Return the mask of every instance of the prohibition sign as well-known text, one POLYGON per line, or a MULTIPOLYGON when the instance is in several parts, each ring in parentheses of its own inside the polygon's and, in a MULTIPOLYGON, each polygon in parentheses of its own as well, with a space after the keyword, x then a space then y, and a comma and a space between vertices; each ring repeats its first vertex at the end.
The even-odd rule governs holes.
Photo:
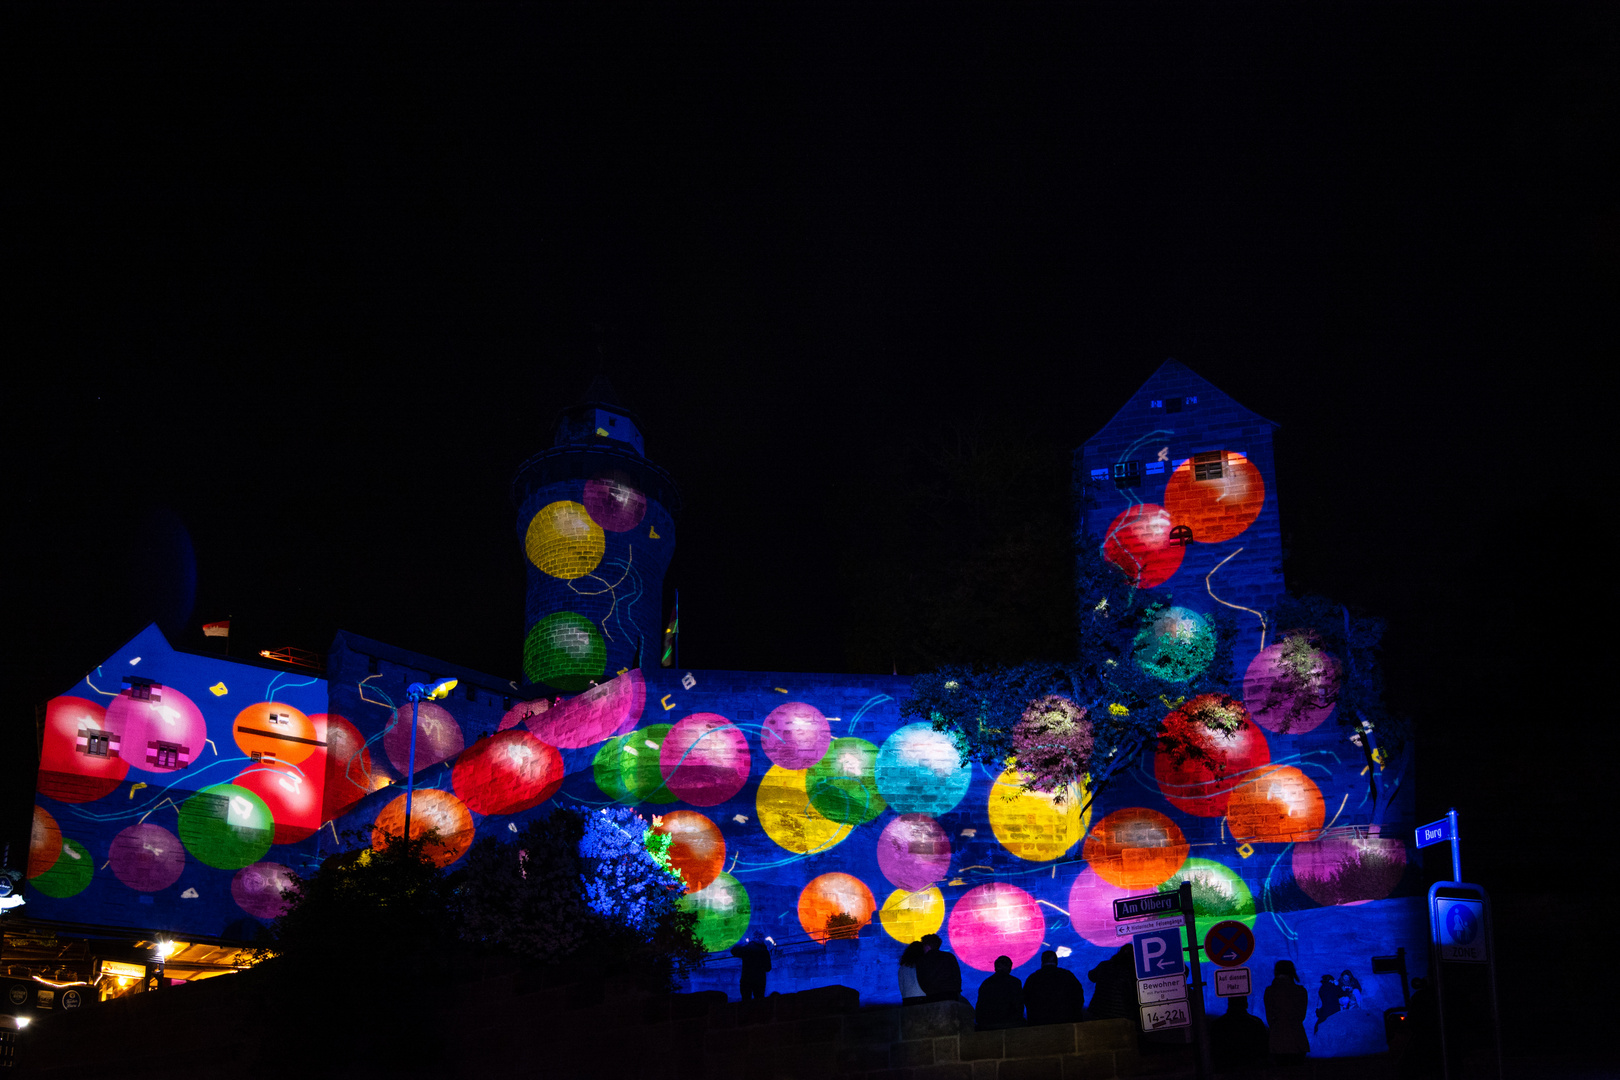
POLYGON ((1229 920, 1218 923, 1207 932, 1204 943, 1206 955, 1211 962, 1221 967, 1236 967, 1245 963, 1253 953, 1255 941, 1252 931, 1243 923, 1229 920))

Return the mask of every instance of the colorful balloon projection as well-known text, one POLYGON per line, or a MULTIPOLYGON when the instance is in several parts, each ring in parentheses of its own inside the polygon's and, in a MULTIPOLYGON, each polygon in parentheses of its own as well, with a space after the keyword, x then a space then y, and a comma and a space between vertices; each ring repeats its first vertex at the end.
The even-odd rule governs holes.
POLYGON ((1285 843, 1303 843, 1317 838, 1325 819, 1325 805, 1319 787, 1298 768, 1284 766, 1267 769, 1235 788, 1231 794, 1227 809, 1227 827, 1234 839, 1252 842, 1285 843))
MULTIPOLYGON (((415 704, 417 729, 415 755, 415 767, 419 773, 462 752, 464 748, 464 738, 460 725, 446 708, 431 700, 415 704)), ((382 739, 383 747, 389 761, 402 777, 407 777, 409 770, 413 704, 407 703, 396 709, 382 739)))
POLYGON ((847 737, 832 740, 826 754, 808 773, 806 784, 812 806, 826 818, 852 826, 857 826, 873 820, 888 807, 879 793, 876 780, 877 747, 863 739, 847 737))
POLYGON ((993 783, 988 799, 987 812, 996 839, 1013 855, 1029 861, 1048 861, 1061 857, 1084 836, 1091 816, 1085 789, 1074 784, 1061 794, 1029 791, 1022 788, 1026 778, 1014 769, 1007 769, 993 783))
POLYGON ((128 772, 129 763, 124 756, 121 728, 113 729, 102 706, 78 697, 60 696, 48 701, 42 739, 37 789, 40 794, 65 803, 85 803, 101 798, 116 789, 128 772))
POLYGON ((646 700, 645 682, 641 671, 635 668, 573 698, 530 716, 524 723, 539 740, 555 747, 572 749, 588 747, 633 728, 641 718, 646 700))
POLYGON ((624 474, 614 471, 594 477, 585 483, 583 503, 591 519, 607 531, 625 532, 635 528, 641 521, 646 511, 647 499, 624 474))
POLYGON ((1150 625, 1143 628, 1133 643, 1133 657, 1136 663, 1151 675, 1168 682, 1187 682, 1203 673, 1213 659, 1216 648, 1216 635, 1204 617, 1186 608, 1172 607, 1162 612, 1150 625))
POLYGON ((1355 905, 1388 897, 1397 886, 1405 870, 1407 861, 1406 846, 1400 838, 1378 835, 1352 836, 1326 838, 1297 844, 1293 849, 1292 868, 1295 881, 1308 896, 1322 905, 1355 905))
POLYGON ((1225 815, 1232 789, 1245 780, 1252 771, 1270 762, 1269 748, 1259 728, 1247 720, 1247 711, 1240 702, 1222 695, 1200 695, 1169 714, 1164 723, 1167 735, 1176 741, 1201 745, 1215 758, 1213 765, 1192 757, 1178 763, 1173 754, 1161 749, 1155 754, 1154 773, 1161 791, 1174 808, 1201 817, 1219 817, 1225 815), (1205 711, 1215 709, 1236 715, 1243 725, 1229 735, 1211 730, 1198 720, 1205 711))
POLYGON ((117 834, 112 841, 109 854, 109 864, 115 876, 126 886, 136 891, 150 893, 166 889, 179 879, 186 862, 181 840, 172 833, 155 823, 148 822, 130 826, 117 834))
POLYGON ((283 890, 290 889, 294 884, 290 869, 283 864, 272 862, 259 862, 243 868, 234 875, 230 887, 232 898, 241 909, 261 919, 270 920, 282 915, 290 904, 283 895, 283 890))
POLYGON ((724 717, 714 713, 694 713, 677 722, 664 740, 660 752, 660 768, 669 790, 682 800, 697 806, 713 806, 728 800, 738 793, 747 781, 751 765, 751 756, 744 734, 724 717))
MULTIPOLYGON (((423 850, 428 859, 441 868, 450 865, 464 855, 474 840, 474 824, 468 808, 450 792, 437 789, 416 789, 412 795, 410 838, 428 838, 423 850)), ((387 845, 389 837, 406 837, 405 809, 407 796, 402 794, 389 803, 377 816, 372 831, 372 849, 381 851, 387 845)))
POLYGON ((1254 720, 1271 732, 1294 735, 1310 732, 1322 724, 1334 711, 1341 675, 1338 661, 1330 654, 1316 647, 1303 635, 1295 633, 1259 652, 1247 667, 1243 682, 1243 698, 1254 720))
POLYGON ((915 813, 939 816, 953 811, 965 795, 972 781, 973 771, 964 767, 956 745, 947 733, 935 731, 929 723, 919 722, 902 726, 885 740, 878 754, 875 773, 878 791, 891 808, 902 814, 915 813))
POLYGON ((944 924, 946 905, 943 895, 936 886, 917 891, 896 888, 884 902, 877 916, 885 931, 895 940, 908 945, 928 934, 936 934, 944 924))
POLYGON ((660 763, 662 745, 672 726, 660 723, 609 740, 598 750, 593 763, 593 774, 596 785, 603 794, 617 802, 629 805, 645 802, 660 805, 676 802, 678 798, 666 787, 660 763))
POLYGON ((959 899, 950 914, 948 935, 951 949, 963 963, 981 971, 993 971, 996 956, 1008 955, 1016 968, 1040 952, 1045 932, 1045 919, 1033 895, 1018 887, 1004 882, 992 882, 969 890, 959 899))
POLYGON ((278 702, 268 701, 250 705, 237 715, 231 729, 235 742, 245 755, 256 761, 269 759, 295 765, 303 762, 316 751, 319 742, 312 720, 299 710, 278 702))
POLYGON ((1098 822, 1086 840, 1083 850, 1084 859, 1103 879, 1114 885, 1136 888, 1153 888, 1168 879, 1188 857, 1189 845, 1183 833, 1169 817, 1156 811, 1140 807, 1123 809, 1108 815, 1098 822))
POLYGON ((827 850, 850 836, 853 826, 827 818, 814 808, 806 788, 808 770, 791 770, 772 765, 761 780, 756 795, 756 811, 762 828, 770 839, 785 850, 798 854, 809 854, 827 850))
POLYGON ((452 770, 452 786, 456 795, 472 811, 485 815, 511 815, 530 809, 550 798, 559 790, 565 778, 564 762, 558 751, 525 730, 513 728, 479 740, 461 754, 452 770))
POLYGON ((1158 886, 1160 892, 1176 891, 1184 880, 1192 883, 1196 931, 1201 940, 1216 923, 1229 920, 1241 922, 1253 928, 1257 908, 1250 889, 1233 869, 1212 860, 1189 858, 1170 878, 1158 886))
POLYGON ((826 718, 818 708, 803 702, 788 702, 771 710, 762 725, 761 744, 765 754, 772 763, 787 769, 804 770, 816 765, 826 754, 831 742, 830 726, 826 718))
POLYGON ((950 867, 952 848, 948 834, 933 818, 923 814, 906 814, 894 818, 884 829, 877 841, 877 862, 885 878, 900 888, 912 891, 922 890, 947 877, 950 867))
POLYGON ((726 855, 725 840, 718 826, 706 816, 695 811, 677 810, 655 817, 652 832, 671 837, 671 843, 667 854, 670 864, 680 875, 688 893, 699 891, 713 883, 721 875, 726 855))
POLYGON ((1116 935, 1116 924, 1112 905, 1113 901, 1141 893, 1140 887, 1113 884, 1100 876, 1093 867, 1087 866, 1075 879, 1071 885, 1068 897, 1068 911, 1073 929, 1089 943, 1112 951, 1129 941, 1116 935))
POLYGON ((273 821, 273 844, 295 843, 312 835, 322 824, 322 796, 316 781, 297 766, 279 763, 273 759, 265 759, 244 769, 231 783, 255 794, 264 802, 273 821))
POLYGON ((682 910, 693 912, 697 915, 696 935, 709 952, 724 952, 739 942, 746 931, 751 918, 751 906, 747 890, 731 875, 723 872, 705 889, 682 895, 676 903, 682 910))
POLYGON ((869 923, 876 911, 876 902, 870 890, 861 880, 846 873, 834 872, 817 876, 804 886, 799 897, 797 910, 801 926, 810 937, 822 943, 837 937, 856 937, 861 928, 869 923))
POLYGON ((1238 536, 1257 518, 1264 504, 1266 491, 1262 473, 1242 454, 1231 450, 1205 454, 1196 454, 1176 467, 1167 484, 1164 496, 1164 506, 1174 527, 1190 529, 1192 542, 1220 543, 1238 536))
POLYGON ((274 820, 264 800, 247 788, 232 784, 220 784, 202 788, 180 806, 178 832, 186 850, 203 863, 214 868, 235 870, 260 860, 272 844, 274 836, 274 820))
POLYGON ((67 898, 78 894, 88 886, 94 875, 94 864, 87 849, 79 841, 64 837, 59 857, 54 865, 43 873, 29 880, 28 885, 43 894, 55 898, 67 898))
POLYGON ((579 579, 597 568, 604 554, 605 540, 602 527, 595 521, 586 506, 570 501, 556 501, 542 508, 531 520, 526 530, 525 549, 528 559, 541 571, 553 577, 565 580, 579 579))
POLYGON ((1185 555, 1185 546, 1171 539, 1173 523, 1165 509, 1155 504, 1134 504, 1116 516, 1106 530, 1103 548, 1104 557, 1117 566, 1140 588, 1153 588, 1169 580, 1179 568, 1185 555))
POLYGON ((53 816, 37 804, 33 809, 33 818, 25 876, 31 879, 50 870, 61 856, 63 838, 59 827, 53 816))
POLYGON ((315 714, 310 717, 319 738, 326 743, 321 765, 324 778, 321 813, 322 823, 336 819, 377 786, 373 773, 372 761, 364 739, 353 723, 341 715, 315 714))
POLYGON ((187 769, 208 739, 206 721, 197 706, 185 695, 169 686, 150 685, 125 688, 107 707, 107 725, 122 735, 121 754, 134 769, 161 774, 176 772, 187 769), (148 696, 138 698, 133 696, 137 691, 148 696))
POLYGON ((601 678, 606 665, 606 645, 594 623, 579 614, 565 611, 552 614, 536 622, 527 633, 524 646, 524 673, 529 680, 572 692, 582 691, 601 678))

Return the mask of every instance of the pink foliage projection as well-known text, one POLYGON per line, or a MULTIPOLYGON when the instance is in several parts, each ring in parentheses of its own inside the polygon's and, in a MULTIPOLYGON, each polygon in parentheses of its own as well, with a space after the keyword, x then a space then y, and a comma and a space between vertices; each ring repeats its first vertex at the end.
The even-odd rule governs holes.
POLYGON ((645 681, 640 669, 634 669, 530 717, 525 724, 532 733, 543 742, 559 748, 584 748, 633 729, 641 717, 646 701, 645 681))
POLYGON ((1257 654, 1248 667, 1243 680, 1243 698, 1253 720, 1272 732, 1294 735, 1310 732, 1326 720, 1334 711, 1340 678, 1338 661, 1326 652, 1314 649, 1302 650, 1298 641, 1286 637, 1257 654))
POLYGON ((950 947, 962 962, 978 970, 993 971, 996 957, 1007 954, 1017 968, 1040 951, 1045 931, 1044 917, 1034 897, 1021 888, 1001 882, 993 882, 970 890, 959 899, 949 917, 948 928, 950 947))
POLYGON ((948 834, 933 818, 923 814, 905 814, 895 818, 884 829, 877 842, 877 858, 879 867, 885 878, 898 887, 915 892, 944 879, 949 873, 952 850, 948 834))
POLYGON ((477 741, 460 756, 452 771, 452 782, 455 793, 472 811, 485 815, 514 814, 534 807, 552 796, 560 787, 564 778, 564 764, 558 751, 522 729, 511 729, 477 741))
POLYGON ((108 725, 114 730, 122 732, 121 754, 132 768, 158 773, 169 773, 184 770, 202 751, 208 734, 206 721, 197 706, 183 694, 168 685, 147 688, 151 699, 135 699, 128 687, 107 706, 108 725), (159 743, 176 748, 173 765, 160 763, 159 743))
POLYGON ((242 868, 234 876, 231 883, 232 898, 243 910, 256 917, 267 920, 275 919, 286 910, 288 904, 281 892, 293 885, 290 869, 282 864, 271 862, 259 862, 242 868))
POLYGON ((169 887, 177 881, 185 866, 185 853, 178 837, 157 824, 148 822, 131 826, 121 831, 113 840, 110 848, 109 861, 114 875, 129 888, 142 892, 156 892, 169 887))
POLYGON ((1293 849, 1292 866, 1295 881, 1305 893, 1320 904, 1349 906, 1388 897, 1399 882, 1406 866, 1406 847, 1400 838, 1372 835, 1363 837, 1337 837, 1297 844, 1293 849))
POLYGON ((640 523, 645 513, 647 502, 645 495, 634 487, 627 477, 617 474, 605 474, 587 481, 584 487, 583 503, 592 520, 607 531, 624 532, 634 528, 640 523))
POLYGON ((1141 588, 1152 588, 1170 579, 1180 567, 1185 553, 1185 546, 1171 540, 1172 521, 1169 513, 1156 504, 1132 505, 1113 519, 1105 533, 1103 555, 1117 566, 1141 588))
POLYGON ((801 702, 788 702, 771 710, 762 725, 761 742, 765 754, 774 764, 786 769, 807 770, 818 763, 828 750, 831 740, 830 726, 825 716, 814 706, 801 702))
POLYGON ((680 799, 697 806, 713 806, 732 798, 746 784, 751 764, 751 756, 744 734, 724 717, 714 713, 695 713, 679 721, 664 738, 660 752, 660 768, 668 789, 680 799))
MULTIPOLYGON (((435 702, 423 701, 418 706, 415 765, 418 772, 460 754, 464 747, 464 737, 460 726, 449 711, 435 702)), ((402 777, 408 774, 410 751, 410 735, 413 705, 408 702, 395 710, 391 724, 383 738, 383 746, 389 760, 402 777)))
POLYGON ((1089 943, 1112 950, 1129 943, 1129 938, 1119 937, 1115 932, 1116 925, 1112 904, 1114 900, 1139 894, 1143 891, 1141 887, 1116 885, 1105 880, 1089 866, 1077 876, 1070 889, 1068 906, 1071 923, 1075 931, 1089 943))
POLYGON ((112 727, 102 706, 79 697, 61 696, 48 701, 44 725, 37 787, 40 794, 66 803, 83 803, 98 799, 113 791, 126 776, 129 766, 121 747, 110 744, 121 740, 122 729, 112 727), (109 751, 105 756, 86 753, 90 732, 108 732, 120 738, 109 741, 109 751))

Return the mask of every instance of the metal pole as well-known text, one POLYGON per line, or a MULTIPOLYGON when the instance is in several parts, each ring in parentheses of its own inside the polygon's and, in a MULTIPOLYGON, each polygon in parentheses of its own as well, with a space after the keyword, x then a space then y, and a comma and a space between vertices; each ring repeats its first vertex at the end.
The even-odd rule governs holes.
POLYGON ((1199 953, 1201 946, 1197 934, 1191 881, 1182 881, 1179 888, 1179 899, 1189 944, 1187 951, 1189 956, 1192 980, 1189 986, 1189 1007, 1195 1045, 1195 1063, 1197 1080, 1209 1080, 1214 1074, 1204 1002, 1199 953))
POLYGON ((1460 869, 1460 838, 1458 834, 1458 818, 1455 808, 1451 808, 1448 812, 1449 824, 1451 836, 1451 847, 1453 874, 1452 880, 1459 883, 1463 881, 1460 869))
POLYGON ((412 724, 410 736, 408 773, 406 799, 406 819, 407 831, 406 840, 410 841, 412 830, 412 797, 414 786, 414 766, 420 694, 412 694, 412 724))

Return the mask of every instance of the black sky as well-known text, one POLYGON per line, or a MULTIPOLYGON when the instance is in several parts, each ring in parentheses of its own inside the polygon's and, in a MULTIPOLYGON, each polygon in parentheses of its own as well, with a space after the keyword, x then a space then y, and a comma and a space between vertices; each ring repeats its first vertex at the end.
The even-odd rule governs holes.
MULTIPOLYGON (((688 667, 842 670, 838 562, 860 552, 835 510, 893 448, 963 429, 1022 439, 1057 455, 1083 443, 1166 357, 1176 357, 1281 427, 1276 444, 1290 583, 1388 616, 1392 686, 1457 786, 1428 783, 1424 805, 1473 798, 1484 815, 1507 775, 1543 783, 1576 746, 1614 746, 1590 707, 1589 608, 1609 575, 1587 555, 1606 515, 1594 426, 1612 365, 1617 218, 1614 8, 1600 5, 1222 6, 654 7, 650 5, 180 8, 19 4, 8 8, 7 316, 4 330, 18 544, 6 583, 15 634, 7 728, 20 738, 35 708, 154 617, 184 626, 176 644, 198 648, 201 621, 233 617, 239 644, 324 647, 338 626, 496 673, 517 669, 523 573, 505 485, 582 384, 596 348, 686 497, 676 562, 688 667), (182 525, 196 549, 196 604, 178 611, 161 552, 182 525), (1556 719, 1557 745, 1525 750, 1520 733, 1556 719)), ((1552 809, 1590 796, 1594 758, 1578 754, 1573 783, 1549 786, 1552 809)))

